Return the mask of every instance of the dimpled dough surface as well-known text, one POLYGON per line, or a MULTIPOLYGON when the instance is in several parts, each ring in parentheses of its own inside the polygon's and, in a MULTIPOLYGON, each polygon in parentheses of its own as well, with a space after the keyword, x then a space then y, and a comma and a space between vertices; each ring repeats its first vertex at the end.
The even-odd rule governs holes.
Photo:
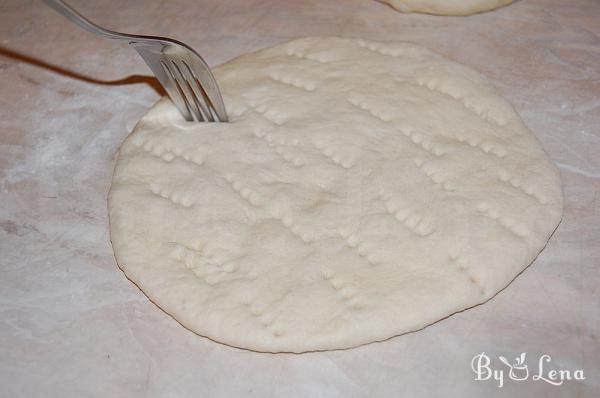
POLYGON ((414 12, 444 15, 467 15, 490 10, 512 3, 515 0, 379 0, 389 4, 396 9, 403 12, 414 12))
POLYGON ((184 122, 170 102, 162 99, 139 123, 120 150, 109 198, 111 236, 118 264, 149 298, 191 331, 229 345, 261 351, 303 351, 348 348, 421 328, 448 315, 483 302, 503 288, 536 257, 561 219, 562 201, 559 175, 532 133, 526 128, 511 106, 496 94, 484 77, 423 47, 405 42, 382 43, 338 38, 304 38, 241 57, 215 69, 232 122, 219 124, 184 122))

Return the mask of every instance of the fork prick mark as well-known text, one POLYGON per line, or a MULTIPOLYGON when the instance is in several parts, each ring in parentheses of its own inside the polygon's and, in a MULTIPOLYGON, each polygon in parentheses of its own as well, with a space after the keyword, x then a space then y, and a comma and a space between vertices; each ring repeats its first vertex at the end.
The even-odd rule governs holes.
POLYGON ((465 260, 459 255, 449 256, 449 262, 455 266, 459 272, 463 273, 469 282, 473 284, 479 291, 482 296, 485 296, 486 292, 485 286, 481 283, 477 277, 468 266, 465 260))
POLYGON ((457 101, 468 110, 484 121, 501 127, 506 125, 507 122, 502 118, 491 113, 488 109, 475 105, 478 102, 458 93, 456 93, 444 86, 443 81, 427 80, 420 78, 414 83, 408 83, 422 87, 449 97, 457 101))
POLYGON ((340 239, 344 241, 349 248, 350 248, 359 256, 366 259, 369 264, 374 266, 380 264, 380 261, 374 254, 370 253, 370 250, 367 244, 359 239, 355 234, 349 233, 341 230, 337 232, 340 238, 340 239))

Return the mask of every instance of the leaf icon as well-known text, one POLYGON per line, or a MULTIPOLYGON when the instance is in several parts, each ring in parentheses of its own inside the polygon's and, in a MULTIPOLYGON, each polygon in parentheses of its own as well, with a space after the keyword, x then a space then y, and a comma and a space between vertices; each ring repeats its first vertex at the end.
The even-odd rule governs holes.
POLYGON ((512 368, 512 366, 504 356, 500 356, 497 358, 499 358, 501 362, 502 362, 510 368, 512 368))

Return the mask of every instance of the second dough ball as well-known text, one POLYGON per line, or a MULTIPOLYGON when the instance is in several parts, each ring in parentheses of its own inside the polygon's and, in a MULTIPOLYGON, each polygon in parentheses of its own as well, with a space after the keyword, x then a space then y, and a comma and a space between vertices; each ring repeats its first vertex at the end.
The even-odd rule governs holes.
POLYGON ((469 15, 490 10, 512 3, 514 0, 379 0, 389 4, 396 9, 402 12, 415 12, 442 15, 469 15))

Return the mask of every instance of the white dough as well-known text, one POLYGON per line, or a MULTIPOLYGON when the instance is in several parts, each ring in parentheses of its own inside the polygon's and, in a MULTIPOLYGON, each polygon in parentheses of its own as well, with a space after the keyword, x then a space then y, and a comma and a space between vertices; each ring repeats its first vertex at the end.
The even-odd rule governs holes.
POLYGON ((498 96, 484 77, 421 46, 402 42, 383 43, 337 38, 304 38, 238 58, 214 70, 232 122, 219 124, 185 122, 168 100, 161 100, 139 123, 120 150, 109 197, 111 236, 118 265, 155 303, 190 330, 225 344, 259 351, 288 352, 348 348, 413 331, 463 309, 482 303, 503 288, 538 255, 562 217, 562 197, 559 175, 532 133, 526 128, 511 106, 498 96))
POLYGON ((389 4, 396 9, 403 12, 413 12, 443 15, 468 15, 490 10, 512 3, 515 0, 379 0, 389 4))

